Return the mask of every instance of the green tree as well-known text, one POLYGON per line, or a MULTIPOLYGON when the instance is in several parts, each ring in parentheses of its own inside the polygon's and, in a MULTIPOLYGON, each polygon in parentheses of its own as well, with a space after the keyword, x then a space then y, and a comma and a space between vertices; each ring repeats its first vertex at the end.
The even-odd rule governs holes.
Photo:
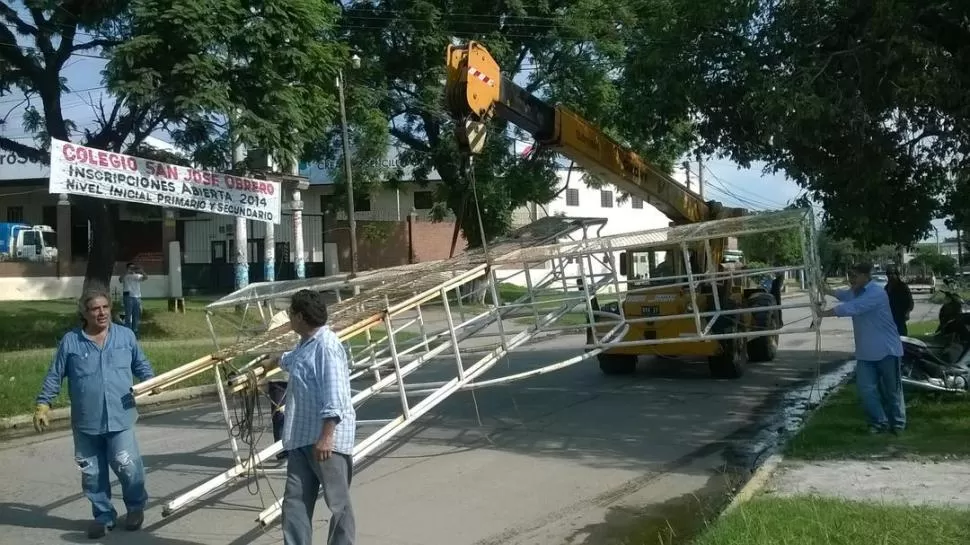
POLYGON ((938 196, 945 193, 953 174, 965 169, 970 138, 970 103, 964 97, 970 81, 970 3, 939 0, 920 1, 838 0, 826 2, 752 2, 741 0, 669 0, 641 3, 631 33, 640 36, 625 62, 623 82, 628 134, 652 134, 671 130, 668 120, 693 119, 705 152, 724 154, 743 165, 764 160, 768 170, 783 171, 824 205, 828 225, 835 236, 850 237, 869 249, 883 244, 908 245, 927 235, 931 219, 942 213, 938 196))
POLYGON ((826 276, 842 276, 846 274, 848 267, 857 262, 859 253, 851 240, 834 238, 829 231, 823 227, 818 233, 817 241, 820 264, 826 276))
POLYGON ((794 230, 790 229, 782 231, 768 231, 740 237, 738 241, 738 247, 744 253, 745 261, 766 263, 770 267, 797 265, 802 262, 802 242, 799 234, 794 230))
MULTIPOLYGON (((469 173, 464 171, 453 132, 453 123, 442 108, 446 46, 454 40, 479 40, 489 49, 507 76, 516 76, 530 92, 572 108, 618 137, 617 122, 623 116, 613 69, 625 55, 627 35, 621 30, 633 20, 627 1, 583 0, 490 4, 465 0, 393 0, 377 3, 354 3, 344 12, 343 21, 351 43, 371 69, 353 77, 357 86, 384 92, 380 106, 390 124, 386 129, 394 141, 406 148, 402 158, 415 165, 414 176, 421 182, 434 169, 443 181, 436 193, 435 217, 453 214, 471 246, 482 244, 469 173)), ((544 203, 554 198, 556 154, 542 148, 523 158, 512 153, 513 141, 529 138, 505 122, 494 121, 485 151, 474 161, 474 178, 487 239, 507 232, 513 209, 530 201, 544 203)), ((669 133, 656 138, 631 139, 631 145, 668 169, 683 150, 682 133, 669 133)))
MULTIPOLYGON (((335 110, 334 77, 338 66, 346 59, 346 50, 335 43, 337 7, 323 0, 278 0, 265 4, 215 0, 146 0, 107 2, 86 2, 78 0, 25 0, 21 3, 0 2, 0 45, 0 94, 17 88, 30 98, 23 127, 37 137, 35 146, 0 137, 0 147, 23 156, 47 162, 49 138, 78 142, 88 146, 137 155, 145 138, 156 131, 168 131, 178 143, 192 150, 197 161, 210 167, 228 168, 227 117, 233 114, 238 138, 251 149, 298 150, 330 128, 335 110), (62 99, 71 88, 61 77, 66 65, 74 55, 89 55, 109 60, 103 79, 114 99, 113 106, 99 108, 97 127, 81 131, 63 114, 62 99)), ((85 281, 109 282, 115 260, 117 206, 110 201, 81 197, 75 198, 82 215, 92 222, 92 242, 85 281)))
POLYGON ((910 274, 920 274, 925 269, 941 276, 951 276, 956 274, 957 267, 955 259, 947 255, 943 255, 934 247, 918 246, 915 251, 915 255, 908 263, 910 274))

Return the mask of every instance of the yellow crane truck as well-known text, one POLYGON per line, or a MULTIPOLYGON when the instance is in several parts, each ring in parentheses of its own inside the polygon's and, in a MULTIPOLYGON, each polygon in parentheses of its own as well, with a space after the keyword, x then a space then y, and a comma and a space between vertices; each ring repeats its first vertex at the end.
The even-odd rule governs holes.
MULTIPOLYGON (((503 75, 497 62, 482 44, 472 41, 462 46, 447 46, 446 106, 456 125, 456 135, 463 151, 474 155, 483 149, 489 119, 504 119, 532 135, 539 145, 558 151, 589 172, 657 208, 670 219, 672 226, 745 215, 744 209, 724 207, 693 192, 588 121, 561 105, 549 105, 503 75)), ((772 361, 777 354, 778 335, 716 340, 692 340, 659 344, 616 346, 598 355, 599 366, 605 374, 634 373, 640 355, 708 359, 711 374, 718 378, 740 378, 748 361, 772 361)), ((670 339, 697 335, 689 289, 683 282, 667 281, 672 286, 628 295, 621 301, 603 305, 602 310, 618 314, 621 303, 626 319, 686 315, 682 318, 631 323, 623 342, 650 339, 670 339)), ((777 329, 781 312, 756 309, 778 304, 772 295, 759 286, 739 285, 738 280, 726 279, 717 283, 721 309, 752 308, 752 312, 719 316, 711 330, 712 334, 777 329)), ((658 281, 650 277, 685 275, 684 257, 679 244, 666 248, 647 248, 620 253, 618 271, 627 276, 628 290, 647 285, 656 287, 658 281)), ((715 271, 724 260, 726 238, 710 242, 715 263, 708 263, 702 242, 688 247, 692 271, 715 271)), ((715 310, 713 291, 709 283, 698 287, 697 303, 700 313, 715 310)))

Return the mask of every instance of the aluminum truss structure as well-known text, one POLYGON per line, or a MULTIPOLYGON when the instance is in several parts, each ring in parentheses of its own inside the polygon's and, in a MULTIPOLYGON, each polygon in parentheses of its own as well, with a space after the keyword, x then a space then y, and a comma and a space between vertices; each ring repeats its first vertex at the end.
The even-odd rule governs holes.
MULTIPOLYGON (((273 356, 292 347, 297 339, 281 310, 291 295, 304 288, 331 295, 330 325, 348 349, 355 409, 386 413, 358 420, 358 436, 353 455, 355 464, 374 455, 412 423, 457 392, 500 385, 555 371, 594 357, 614 346, 717 339, 727 336, 774 335, 818 330, 822 281, 816 249, 814 215, 808 210, 791 210, 662 229, 600 237, 604 219, 549 217, 520 229, 484 250, 471 251, 455 259, 372 271, 353 278, 346 275, 251 285, 207 306, 210 316, 234 311, 241 323, 258 323, 262 333, 240 326, 240 341, 222 348, 213 330, 214 353, 134 386, 137 397, 150 396, 200 373, 213 373, 236 465, 165 504, 163 516, 182 509, 238 479, 266 470, 262 464, 283 449, 279 442, 258 450, 251 444, 248 454, 240 449, 231 430, 240 424, 229 412, 229 395, 253 391, 266 378, 278 372, 273 356), (713 264, 712 240, 771 231, 796 231, 803 245, 803 262, 795 267, 691 271, 690 259, 685 259, 686 274, 673 278, 654 278, 668 287, 679 284, 694 303, 689 314, 648 319, 694 319, 696 334, 672 339, 622 341, 634 320, 619 314, 598 310, 595 297, 607 291, 621 297, 653 288, 629 289, 614 265, 619 251, 672 247, 702 247, 713 264), (785 270, 803 271, 810 302, 776 305, 758 310, 810 308, 810 326, 712 335, 710 325, 719 316, 738 312, 717 307, 711 312, 701 312, 696 304, 701 287, 708 283, 714 290, 726 278, 754 277, 785 270), (585 348, 563 361, 500 376, 495 364, 544 332, 578 328, 589 333, 585 348), (568 313, 581 314, 597 328, 556 324, 568 313), (511 297, 503 286, 516 280, 525 287, 511 297), (484 294, 487 303, 473 302, 484 294)), ((259 514, 257 524, 266 527, 281 515, 279 500, 259 514)))

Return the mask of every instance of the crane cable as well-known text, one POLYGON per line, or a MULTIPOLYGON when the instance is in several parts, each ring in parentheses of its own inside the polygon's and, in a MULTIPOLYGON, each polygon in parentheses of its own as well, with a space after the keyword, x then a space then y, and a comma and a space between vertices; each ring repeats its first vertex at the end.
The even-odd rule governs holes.
MULTIPOLYGON (((473 154, 469 152, 466 158, 465 168, 472 190, 472 196, 475 206, 480 239, 482 244, 483 252, 487 271, 486 283, 491 281, 491 261, 487 240, 485 232, 483 218, 477 188, 476 178, 474 168, 473 154)), ((475 390, 471 389, 471 394, 477 420, 479 427, 483 427, 479 406, 475 390)), ((496 319, 501 320, 502 318, 500 314, 496 313, 496 319)), ((493 301, 493 305, 497 307, 500 303, 497 301, 493 301)), ((505 359, 508 361, 507 354, 505 359)))
POLYGON ((477 185, 473 160, 473 156, 470 152, 467 156, 466 168, 466 172, 469 178, 472 191, 472 196, 475 204, 478 227, 480 232, 479 234, 481 241, 486 265, 488 269, 491 269, 491 262, 488 244, 484 227, 483 217, 481 209, 480 200, 477 191, 477 185))

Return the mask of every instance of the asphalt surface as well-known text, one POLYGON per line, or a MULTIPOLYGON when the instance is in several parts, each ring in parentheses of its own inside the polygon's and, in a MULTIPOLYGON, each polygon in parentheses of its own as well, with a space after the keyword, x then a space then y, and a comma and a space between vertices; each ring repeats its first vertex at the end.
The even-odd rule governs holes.
MULTIPOLYGON (((704 490, 723 467, 722 451, 746 438, 780 393, 811 380, 820 367, 851 358, 852 338, 850 321, 830 318, 823 321, 822 352, 817 354, 814 334, 784 335, 776 362, 751 365, 742 380, 711 380, 705 362, 643 361, 633 377, 604 377, 591 361, 512 385, 456 395, 417 422, 378 458, 362 464, 354 479, 352 493, 358 524, 358 542, 365 545, 515 545, 606 544, 636 523, 638 515, 670 500, 704 490)), ((255 516, 283 490, 278 476, 242 482, 169 517, 161 518, 161 504, 224 470, 231 464, 226 432, 218 407, 210 403, 141 418, 138 433, 152 499, 143 530, 136 537, 118 529, 102 541, 148 545, 282 544, 278 524, 265 531, 256 529, 255 516)), ((0 466, 5 484, 0 509, 0 545, 75 543, 89 542, 83 534, 91 510, 79 490, 79 474, 73 462, 71 436, 65 431, 0 443, 0 466)), ((537 367, 577 355, 583 337, 572 335, 532 345, 500 364, 490 376, 537 367)), ((317 505, 315 543, 325 544, 328 513, 322 501, 317 505)), ((919 301, 911 320, 935 319, 936 307, 919 301)), ((786 311, 786 324, 807 326, 806 310, 786 311)), ((380 403, 362 408, 360 418, 380 408, 380 403)), ((123 512, 117 481, 113 481, 117 507, 123 512)))

